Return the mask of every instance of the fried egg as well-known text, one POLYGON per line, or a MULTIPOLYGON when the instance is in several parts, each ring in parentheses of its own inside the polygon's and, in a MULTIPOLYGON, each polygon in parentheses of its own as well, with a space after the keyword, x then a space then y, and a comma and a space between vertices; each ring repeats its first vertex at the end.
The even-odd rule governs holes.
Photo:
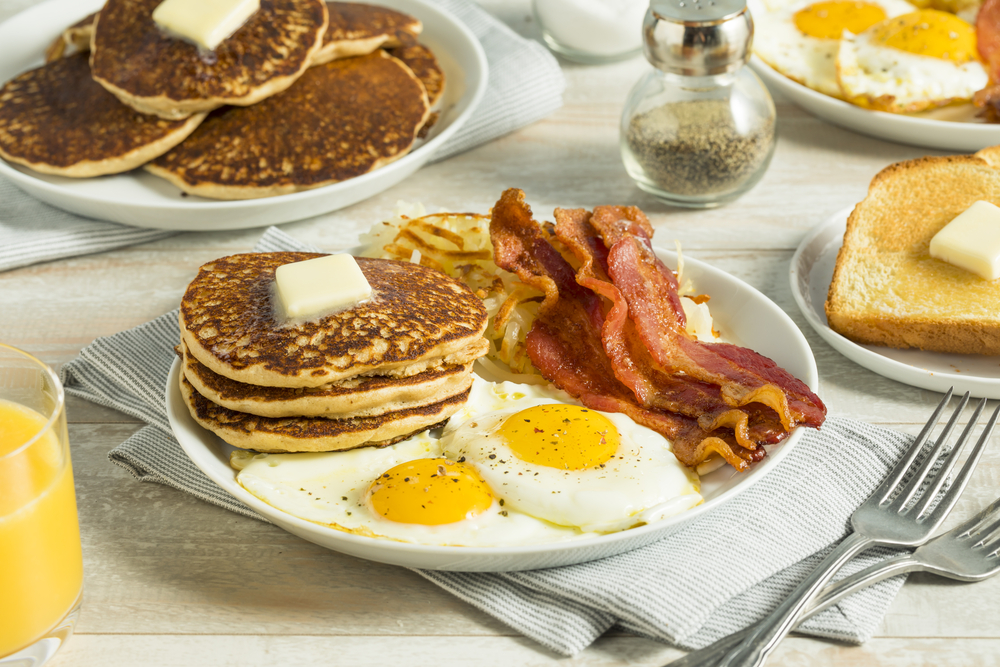
POLYGON ((753 46, 755 54, 775 70, 799 83, 830 96, 843 97, 837 78, 836 59, 841 40, 844 35, 858 34, 886 19, 915 11, 915 7, 904 0, 824 0, 819 2, 795 1, 788 3, 770 0, 766 6, 762 0, 749 3, 755 26, 756 37, 753 46))
POLYGON ((914 112, 971 99, 974 93, 987 85, 988 75, 978 59, 975 29, 955 15, 931 9, 925 9, 882 21, 854 37, 841 42, 836 61, 838 81, 846 99, 861 106, 896 113, 914 112))
POLYGON ((476 378, 467 405, 452 417, 440 440, 447 458, 472 465, 494 492, 505 502, 504 506, 560 526, 575 527, 585 532, 612 532, 650 523, 686 510, 702 502, 697 475, 678 462, 670 450, 669 442, 657 433, 632 421, 627 415, 588 410, 559 390, 506 382, 497 384, 476 378))
POLYGON ((256 454, 244 451, 234 452, 230 463, 239 470, 237 481, 254 496, 280 510, 299 518, 357 534, 428 545, 483 546, 521 545, 561 541, 586 536, 580 530, 555 525, 509 508, 470 464, 445 459, 438 441, 425 432, 402 442, 382 448, 367 447, 341 452, 278 454, 256 454))

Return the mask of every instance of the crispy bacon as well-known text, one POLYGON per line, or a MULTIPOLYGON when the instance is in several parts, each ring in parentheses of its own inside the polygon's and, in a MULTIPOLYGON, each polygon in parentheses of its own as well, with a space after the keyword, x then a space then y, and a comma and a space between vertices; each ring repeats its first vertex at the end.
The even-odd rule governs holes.
POLYGON ((535 287, 546 295, 527 339, 528 354, 532 362, 545 377, 593 409, 624 413, 638 423, 656 430, 672 441, 674 453, 681 462, 690 466, 698 465, 714 452, 721 456, 738 470, 745 470, 750 462, 764 457, 764 448, 745 449, 737 444, 731 434, 723 430, 705 432, 694 419, 672 412, 640 405, 632 391, 617 380, 609 358, 604 352, 601 331, 604 321, 601 300, 594 292, 578 284, 573 269, 543 236, 520 190, 507 190, 494 207, 491 224, 495 262, 502 268, 516 273, 522 281, 535 287))
MULTIPOLYGON (((773 411, 763 406, 751 410, 734 408, 723 400, 718 386, 685 375, 668 373, 652 359, 628 315, 628 303, 608 277, 607 250, 590 221, 592 214, 582 209, 568 210, 556 209, 556 235, 582 263, 576 274, 577 283, 607 298, 613 305, 606 315, 601 330, 602 342, 617 379, 632 390, 640 405, 668 410, 696 418, 704 431, 709 432, 722 427, 732 429, 739 445, 754 450, 761 444, 778 442, 788 434, 773 411)), ((621 207, 616 211, 646 220, 644 215, 621 207)), ((670 271, 670 277, 676 286, 676 279, 670 271)), ((612 207, 598 207, 606 212, 612 207)))
POLYGON ((817 427, 825 420, 825 407, 820 399, 800 381, 781 369, 771 360, 750 350, 726 344, 701 343, 687 334, 673 307, 663 307, 676 297, 676 277, 655 255, 648 238, 621 232, 631 224, 628 220, 616 221, 607 216, 599 219, 595 216, 592 222, 607 243, 614 241, 608 256, 608 273, 628 303, 629 317, 634 321, 639 335, 654 360, 670 374, 680 373, 720 387, 722 399, 733 408, 755 403, 766 405, 777 413, 786 431, 800 424, 817 427))
POLYGON ((977 49, 989 75, 989 84, 984 89, 977 91, 973 97, 974 104, 984 110, 984 114, 989 121, 996 122, 1000 117, 1000 0, 985 0, 977 14, 976 25, 977 49))

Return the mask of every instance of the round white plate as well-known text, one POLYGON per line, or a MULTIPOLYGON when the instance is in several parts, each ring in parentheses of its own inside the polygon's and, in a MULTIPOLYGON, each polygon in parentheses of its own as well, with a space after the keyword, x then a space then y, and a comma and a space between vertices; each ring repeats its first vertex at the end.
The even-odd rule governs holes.
POLYGON ((885 347, 857 344, 835 332, 828 326, 824 305, 836 262, 837 253, 842 245, 847 220, 852 208, 841 211, 811 231, 801 243, 792 259, 790 274, 791 287, 794 298, 809 323, 822 338, 839 352, 856 363, 879 374, 906 384, 943 393, 951 387, 958 393, 970 392, 971 396, 1000 399, 1000 358, 992 356, 951 354, 910 349, 902 350, 885 347))
POLYGON ((903 115, 867 110, 813 90, 782 75, 755 56, 751 59, 751 65, 769 87, 786 95, 791 101, 818 117, 833 124, 870 136, 890 141, 935 149, 968 152, 973 152, 989 146, 1000 144, 1000 124, 989 124, 978 121, 975 107, 970 104, 960 105, 912 115, 903 115))
MULTIPOLYGON (((191 196, 181 197, 181 191, 170 183, 140 169, 122 174, 86 179, 73 179, 42 174, 0 160, 0 174, 28 193, 49 204, 85 216, 149 228, 202 231, 239 229, 289 222, 343 208, 388 189, 422 167, 442 144, 458 131, 477 106, 486 89, 488 66, 481 44, 462 23, 433 4, 419 0, 367 0, 411 14, 423 22, 422 42, 433 50, 446 76, 446 90, 437 107, 442 113, 426 140, 404 157, 369 173, 343 182, 302 192, 260 199, 236 201, 220 201, 191 196)), ((42 64, 45 47, 68 26, 104 5, 102 0, 50 0, 29 9, 0 24, 0 81, 7 81, 22 72, 42 64)))
MULTIPOLYGON (((166 409, 174 434, 191 460, 224 490, 287 531, 332 550, 375 561, 416 568, 461 571, 511 571, 561 566, 598 559, 628 551, 665 537, 749 487, 780 462, 802 436, 798 430, 785 441, 769 449, 769 456, 743 474, 727 466, 701 478, 704 503, 686 512, 657 523, 609 535, 541 545, 489 548, 424 546, 354 535, 291 516, 257 499, 236 482, 236 471, 229 466, 229 453, 235 449, 197 424, 191 417, 178 388, 180 364, 175 362, 166 385, 166 409)), ((816 391, 819 380, 813 354, 801 331, 777 305, 751 286, 706 264, 685 256, 684 269, 699 291, 710 295, 715 326, 728 340, 751 348, 771 358, 816 391)), ((676 261, 675 252, 657 251, 671 267, 676 261)))

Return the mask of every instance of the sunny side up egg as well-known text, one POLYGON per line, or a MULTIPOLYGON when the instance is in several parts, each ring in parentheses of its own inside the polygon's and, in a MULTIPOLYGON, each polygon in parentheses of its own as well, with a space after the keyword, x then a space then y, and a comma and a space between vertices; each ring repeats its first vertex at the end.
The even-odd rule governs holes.
POLYGON ((772 68, 795 81, 824 94, 839 98, 843 96, 837 77, 836 61, 843 34, 858 34, 886 19, 915 11, 915 7, 904 0, 826 0, 818 2, 802 1, 783 2, 779 0, 752 0, 749 4, 755 25, 754 53, 772 68))
POLYGON ((314 454, 258 454, 236 451, 231 459, 240 484, 257 498, 294 516, 357 534, 428 545, 509 546, 561 541, 626 529, 681 512, 702 502, 697 476, 677 461, 663 437, 622 415, 601 413, 580 407, 567 394, 551 388, 511 383, 496 384, 476 378, 467 404, 451 420, 438 440, 426 432, 389 447, 314 454))
POLYGON ((942 11, 926 9, 882 21, 854 37, 841 42, 836 61, 838 83, 846 99, 861 106, 896 113, 915 112, 971 99, 974 93, 987 85, 989 75, 978 59, 975 29, 959 17, 942 11))

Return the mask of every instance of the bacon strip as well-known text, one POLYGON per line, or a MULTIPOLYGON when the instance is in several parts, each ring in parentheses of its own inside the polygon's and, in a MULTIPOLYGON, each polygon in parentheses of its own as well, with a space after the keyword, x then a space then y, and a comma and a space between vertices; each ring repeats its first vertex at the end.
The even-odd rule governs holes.
POLYGON ((493 209, 491 231, 496 265, 517 274, 522 281, 535 287, 546 295, 527 340, 528 354, 532 362, 545 377, 592 409, 624 413, 638 423, 658 431, 672 441, 674 454, 687 466, 698 465, 714 452, 721 456, 738 470, 745 470, 750 462, 764 457, 764 448, 746 449, 735 443, 732 435, 720 430, 705 432, 695 419, 668 411, 639 405, 633 392, 617 381, 610 361, 604 350, 601 332, 604 319, 600 297, 577 283, 573 269, 543 236, 524 199, 523 192, 514 189, 505 191, 493 209))
POLYGON ((555 209, 556 235, 582 263, 576 274, 576 282, 609 299, 614 304, 605 317, 601 331, 603 345, 618 380, 632 390, 640 405, 664 409, 698 419, 699 425, 707 432, 723 427, 732 429, 739 445, 748 449, 755 449, 761 444, 778 442, 788 435, 774 412, 764 407, 752 410, 734 408, 723 401, 719 387, 685 375, 674 375, 664 371, 650 356, 628 315, 628 303, 607 275, 607 250, 590 221, 592 214, 582 209, 569 210, 555 209))
POLYGON ((821 400, 800 381, 781 369, 771 360, 753 351, 726 344, 701 343, 688 335, 673 306, 675 299, 679 302, 674 274, 655 256, 648 237, 628 233, 635 223, 626 219, 615 220, 613 212, 602 212, 600 218, 597 208, 591 222, 611 247, 608 257, 608 273, 628 303, 629 315, 635 323, 639 335, 654 360, 671 374, 681 373, 720 387, 722 400, 733 408, 755 403, 764 404, 776 412, 787 432, 799 424, 817 427, 824 421, 826 409, 821 400))

